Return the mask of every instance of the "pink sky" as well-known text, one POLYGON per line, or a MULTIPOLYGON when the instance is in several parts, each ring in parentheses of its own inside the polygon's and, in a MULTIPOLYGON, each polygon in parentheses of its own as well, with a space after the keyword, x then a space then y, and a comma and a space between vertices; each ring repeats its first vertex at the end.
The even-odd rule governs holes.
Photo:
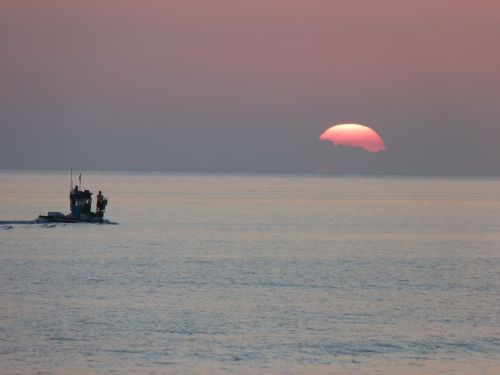
POLYGON ((83 146, 68 147, 92 166, 104 159, 110 168, 197 170, 259 170, 272 165, 272 170, 311 170, 315 165, 339 161, 342 155, 333 154, 316 139, 330 123, 355 122, 376 125, 393 152, 376 167, 386 172, 500 173, 498 146, 492 139, 499 139, 500 51, 497 47, 500 30, 500 3, 496 1, 274 1, 56 1, 40 2, 7 1, 0 4, 0 91, 1 113, 0 167, 64 167, 53 154, 33 162, 31 155, 19 155, 19 147, 36 153, 67 142, 84 126, 101 133, 110 156, 97 140, 89 139, 95 158, 87 156, 83 146), (298 148, 302 157, 288 154, 298 148), (464 145, 474 151, 464 154, 464 145))

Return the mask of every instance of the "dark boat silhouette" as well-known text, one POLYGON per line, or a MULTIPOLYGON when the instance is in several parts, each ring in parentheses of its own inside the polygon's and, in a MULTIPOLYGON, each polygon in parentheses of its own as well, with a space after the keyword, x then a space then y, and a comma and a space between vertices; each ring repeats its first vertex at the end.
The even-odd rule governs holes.
MULTIPOLYGON (((73 186, 72 177, 71 179, 71 186, 69 198, 70 200, 70 213, 66 215, 60 212, 48 212, 47 215, 39 215, 39 219, 51 222, 70 223, 103 223, 105 210, 107 203, 107 198, 103 197, 99 191, 95 212, 92 211, 92 197, 93 193, 88 190, 79 190, 78 185, 73 186)), ((79 180, 81 186, 81 174, 79 180)))

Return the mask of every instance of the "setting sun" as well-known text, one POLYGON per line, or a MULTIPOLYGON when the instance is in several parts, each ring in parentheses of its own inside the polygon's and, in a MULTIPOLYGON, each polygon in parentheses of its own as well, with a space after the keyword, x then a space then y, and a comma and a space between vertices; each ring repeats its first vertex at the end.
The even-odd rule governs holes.
POLYGON ((386 151, 386 147, 383 140, 379 135, 379 134, 369 127, 357 124, 341 124, 330 127, 321 134, 320 139, 322 141, 330 141, 332 144, 353 147, 358 147, 370 152, 375 152, 386 151))

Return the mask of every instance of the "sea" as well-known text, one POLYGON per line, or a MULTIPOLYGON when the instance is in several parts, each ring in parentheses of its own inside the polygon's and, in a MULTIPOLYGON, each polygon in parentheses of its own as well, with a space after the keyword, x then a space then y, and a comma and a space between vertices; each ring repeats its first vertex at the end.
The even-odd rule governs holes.
MULTIPOLYGON (((38 215, 53 211, 69 212, 70 171, 22 171, 4 170, 0 172, 0 374, 309 374, 500 375, 500 179, 433 177, 177 173, 83 172, 81 186, 109 197, 105 224, 60 224, 35 222, 38 215)), ((80 172, 73 172, 73 183, 77 183, 80 172)))

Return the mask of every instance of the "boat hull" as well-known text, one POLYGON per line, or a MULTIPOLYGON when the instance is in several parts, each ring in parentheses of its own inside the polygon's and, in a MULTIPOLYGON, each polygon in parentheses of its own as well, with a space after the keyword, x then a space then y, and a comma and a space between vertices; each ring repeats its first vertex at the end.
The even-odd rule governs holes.
POLYGON ((39 215, 39 220, 43 220, 48 222, 65 223, 103 223, 103 215, 93 214, 93 215, 85 217, 76 218, 70 215, 65 216, 63 215, 39 215))

